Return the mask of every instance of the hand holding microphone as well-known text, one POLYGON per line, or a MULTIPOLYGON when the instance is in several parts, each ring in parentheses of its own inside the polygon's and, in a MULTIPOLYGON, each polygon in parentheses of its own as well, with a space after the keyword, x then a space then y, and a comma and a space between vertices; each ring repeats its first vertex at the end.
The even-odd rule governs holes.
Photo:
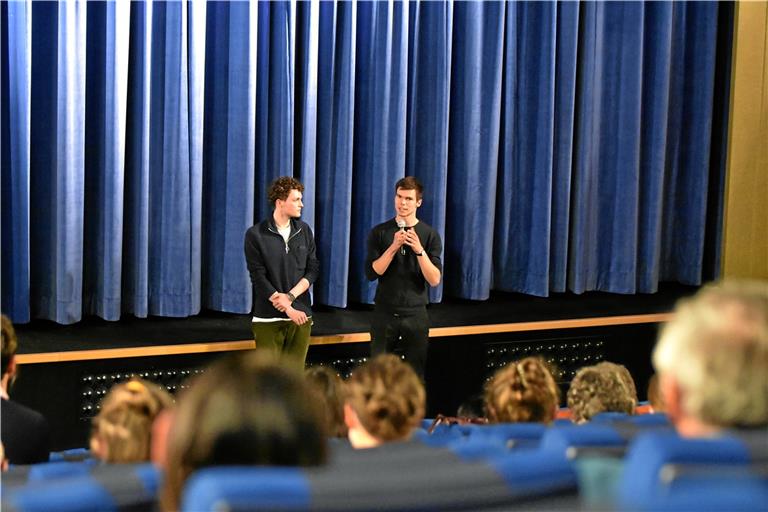
MULTIPOLYGON (((404 232, 406 226, 406 222, 404 220, 400 219, 398 221, 397 219, 397 224, 400 229, 401 232, 404 232)), ((401 255, 405 255, 406 253, 405 246, 401 245, 400 249, 400 253, 401 255)))

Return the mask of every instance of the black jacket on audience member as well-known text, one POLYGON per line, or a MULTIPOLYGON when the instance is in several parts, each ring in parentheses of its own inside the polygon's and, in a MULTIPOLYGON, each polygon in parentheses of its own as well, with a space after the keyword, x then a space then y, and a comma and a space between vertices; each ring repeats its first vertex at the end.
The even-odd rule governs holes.
POLYGON ((47 420, 39 413, 29 408, 10 400, 2 399, 0 413, 2 418, 0 422, 1 430, 1 437, 6 456, 10 464, 22 465, 49 461, 50 431, 47 420))

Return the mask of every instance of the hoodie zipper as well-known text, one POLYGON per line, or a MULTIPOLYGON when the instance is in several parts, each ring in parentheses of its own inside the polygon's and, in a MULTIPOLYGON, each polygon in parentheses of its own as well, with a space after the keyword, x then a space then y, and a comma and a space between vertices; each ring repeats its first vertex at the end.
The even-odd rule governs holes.
POLYGON ((289 247, 288 243, 297 235, 302 231, 302 228, 298 228, 296 231, 289 235, 289 237, 287 241, 284 239, 280 233, 274 230, 273 230, 271 226, 268 226, 268 230, 273 233, 277 235, 284 241, 286 254, 290 253, 289 252, 289 247))

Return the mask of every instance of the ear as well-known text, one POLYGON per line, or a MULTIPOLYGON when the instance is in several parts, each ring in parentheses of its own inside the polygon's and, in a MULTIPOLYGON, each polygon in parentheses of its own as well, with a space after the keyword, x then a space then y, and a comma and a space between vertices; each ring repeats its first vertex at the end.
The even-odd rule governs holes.
POLYGON ((344 421, 348 429, 352 430, 357 428, 361 425, 359 419, 353 408, 346 402, 344 405, 344 421))
POLYGON ((666 413, 673 422, 674 422, 683 416, 683 400, 684 392, 674 377, 670 375, 662 374, 659 377, 659 390, 664 402, 666 413))
POLYGON ((416 206, 417 208, 421 206, 422 202, 422 199, 418 199, 416 202, 416 206))

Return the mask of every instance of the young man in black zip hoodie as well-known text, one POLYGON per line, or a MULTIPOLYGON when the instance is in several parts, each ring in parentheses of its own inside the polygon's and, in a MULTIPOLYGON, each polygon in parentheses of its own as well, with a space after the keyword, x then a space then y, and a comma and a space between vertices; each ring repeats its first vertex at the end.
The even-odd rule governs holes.
POLYGON ((257 347, 281 352, 303 367, 309 344, 312 321, 312 314, 308 290, 318 277, 319 267, 313 233, 307 224, 299 220, 303 205, 302 200, 303 184, 291 177, 280 177, 271 184, 268 191, 268 198, 274 209, 272 216, 247 230, 245 237, 245 256, 253 287, 252 328, 257 347))

